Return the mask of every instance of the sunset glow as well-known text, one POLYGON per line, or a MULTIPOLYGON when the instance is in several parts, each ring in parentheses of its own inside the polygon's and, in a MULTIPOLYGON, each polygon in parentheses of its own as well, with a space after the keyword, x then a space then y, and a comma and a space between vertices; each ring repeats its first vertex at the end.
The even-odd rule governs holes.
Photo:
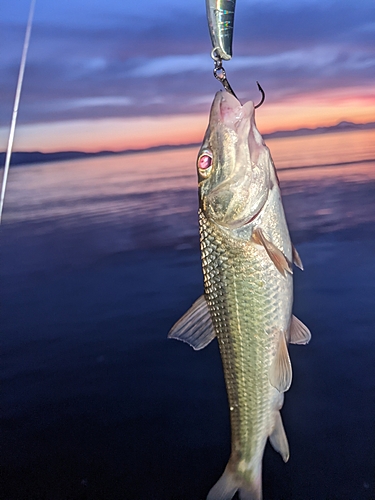
MULTIPOLYGON (((208 107, 206 113, 149 117, 109 118, 103 119, 61 121, 47 124, 40 123, 20 126, 16 132, 15 149, 19 151, 39 151, 46 152, 76 150, 91 152, 106 150, 144 149, 152 146, 197 143, 202 140, 208 121, 208 107)), ((272 103, 272 95, 256 113, 257 126, 263 134, 283 130, 293 130, 304 127, 311 128, 335 125, 341 121, 351 121, 355 123, 366 123, 375 120, 375 96, 361 94, 359 89, 354 89, 351 94, 340 95, 339 91, 329 91, 290 98, 280 103, 272 103)), ((6 143, 8 130, 5 126, 0 131, 1 145, 6 143)))
MULTIPOLYGON (((208 114, 215 92, 221 88, 212 75, 213 64, 203 0, 182 1, 176 11, 172 0, 161 0, 159 9, 149 0, 129 4, 112 0, 92 2, 76 0, 73 7, 68 3, 55 4, 52 10, 47 4, 39 4, 36 8, 15 139, 15 150, 44 152, 74 150, 88 151, 141 149, 153 146, 196 143, 202 140, 208 121, 208 114)), ((284 130, 335 125, 342 121, 366 123, 375 121, 375 101, 373 71, 375 54, 374 43, 375 25, 368 22, 375 14, 374 0, 347 0, 344 5, 339 0, 290 0, 286 2, 249 0, 237 6, 233 59, 225 63, 228 78, 242 102, 260 97, 255 82, 259 80, 266 93, 266 102, 256 113, 257 124, 263 134, 284 130)), ((28 9, 28 0, 8 3, 2 14, 2 37, 7 50, 0 51, 0 72, 2 83, 0 99, 0 150, 5 151, 28 9)))
POLYGON ((304 127, 312 128, 336 125, 338 123, 342 121, 350 121, 356 123, 365 123, 375 121, 375 95, 371 89, 352 88, 352 89, 343 91, 336 89, 307 94, 290 98, 278 103, 266 103, 257 113, 257 123, 263 134, 281 130, 293 130, 304 127))

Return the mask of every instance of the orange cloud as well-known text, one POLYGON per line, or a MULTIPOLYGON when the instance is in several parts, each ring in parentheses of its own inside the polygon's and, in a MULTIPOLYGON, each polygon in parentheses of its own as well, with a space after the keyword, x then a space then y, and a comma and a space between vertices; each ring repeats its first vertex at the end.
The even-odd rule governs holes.
POLYGON ((330 89, 289 98, 281 102, 269 102, 257 111, 257 123, 262 133, 267 133, 279 130, 291 130, 304 127, 313 128, 321 126, 327 126, 334 125, 341 121, 351 121, 355 123, 363 123, 375 121, 375 95, 370 89, 356 88, 349 89, 330 89))
MULTIPOLYGON (((14 150, 23 151, 31 151, 38 150, 44 152, 74 150, 93 151, 135 149, 166 144, 182 144, 201 141, 209 119, 207 115, 200 114, 198 115, 176 115, 153 117, 115 118, 92 120, 77 120, 43 124, 25 125, 18 128, 16 133, 14 150)), ((0 143, 6 145, 6 132, 3 128, 0 132, 0 143)))
MULTIPOLYGON (((44 124, 22 125, 17 128, 14 149, 20 151, 40 150, 44 152, 74 150, 90 151, 135 149, 166 144, 186 144, 202 140, 208 121, 208 112, 200 114, 175 115, 148 117, 116 118, 66 121, 44 124)), ((303 127, 311 128, 332 125, 344 120, 362 123, 375 120, 375 98, 370 89, 353 88, 351 89, 330 89, 326 91, 294 96, 279 102, 272 102, 272 94, 257 112, 256 118, 258 127, 263 134, 279 130, 290 130, 303 127)), ((0 143, 5 151, 8 131, 4 127, 0 131, 0 143)))

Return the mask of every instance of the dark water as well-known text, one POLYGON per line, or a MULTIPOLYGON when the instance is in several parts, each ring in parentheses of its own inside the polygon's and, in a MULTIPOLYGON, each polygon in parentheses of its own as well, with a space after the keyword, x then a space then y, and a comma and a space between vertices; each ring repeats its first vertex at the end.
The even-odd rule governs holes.
MULTIPOLYGON (((1 238, 2 448, 1 500, 76 499, 203 500, 224 469, 230 450, 229 418, 220 359, 216 342, 197 353, 182 343, 165 340, 168 330, 202 292, 196 216, 197 198, 195 189, 194 150, 30 167, 13 169, 1 238)), ((294 381, 285 399, 283 417, 292 455, 287 465, 267 444, 264 460, 263 482, 265 500, 336 500, 375 499, 375 439, 375 163, 370 163, 372 139, 365 156, 354 151, 350 166, 325 167, 324 162, 289 161, 294 170, 280 171, 286 210, 293 237, 305 266, 305 272, 295 272, 295 314, 309 326, 314 338, 309 346, 291 346, 294 381)), ((282 169, 288 166, 286 142, 268 143, 282 169)), ((323 144, 316 137, 305 143, 318 156, 323 144)), ((357 143, 349 133, 341 141, 357 143)))

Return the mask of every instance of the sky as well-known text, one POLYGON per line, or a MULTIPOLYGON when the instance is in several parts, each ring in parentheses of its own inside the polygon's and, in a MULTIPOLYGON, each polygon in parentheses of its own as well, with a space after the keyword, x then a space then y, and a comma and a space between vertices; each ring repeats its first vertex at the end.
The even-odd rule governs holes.
MULTIPOLYGON (((204 0, 65 0, 61 2, 37 0, 18 119, 14 149, 20 151, 38 151, 78 150, 91 151, 142 148, 162 144, 181 144, 201 141, 207 124, 210 105, 220 85, 212 76, 211 43, 208 32, 204 0)), ((255 83, 258 79, 266 93, 266 102, 256 113, 257 124, 262 133, 300 128, 333 125, 344 120, 360 123, 375 121, 375 0, 237 0, 235 17, 232 60, 225 63, 228 79, 240 99, 258 101, 260 96, 255 83)), ((30 0, 1 1, 0 14, 0 149, 5 151, 30 0)))

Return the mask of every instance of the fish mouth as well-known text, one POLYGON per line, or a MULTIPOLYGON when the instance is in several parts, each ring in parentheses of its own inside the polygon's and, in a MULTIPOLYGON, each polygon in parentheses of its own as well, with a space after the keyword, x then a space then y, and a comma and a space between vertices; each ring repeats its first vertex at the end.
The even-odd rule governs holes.
POLYGON ((212 154, 212 170, 203 182, 201 188, 203 208, 207 216, 218 225, 229 230, 241 228, 250 224, 258 217, 268 197, 269 185, 269 164, 267 158, 267 151, 262 138, 256 127, 254 117, 254 104, 251 100, 242 105, 236 97, 225 91, 218 91, 215 96, 211 111, 207 144, 212 154))
POLYGON ((251 118, 254 111, 254 102, 249 101, 242 105, 238 99, 232 94, 226 91, 221 90, 216 93, 212 107, 211 118, 215 119, 222 123, 224 126, 237 131, 239 123, 251 118))

